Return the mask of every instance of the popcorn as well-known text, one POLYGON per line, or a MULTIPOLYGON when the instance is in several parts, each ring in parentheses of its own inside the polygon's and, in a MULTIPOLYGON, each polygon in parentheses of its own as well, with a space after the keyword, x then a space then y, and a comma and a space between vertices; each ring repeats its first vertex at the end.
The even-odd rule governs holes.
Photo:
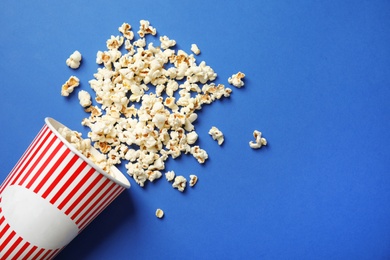
POLYGON ((82 57, 79 51, 75 50, 66 61, 67 66, 68 66, 73 69, 75 69, 79 68, 82 57))
POLYGON ((251 141, 250 140, 249 144, 252 149, 258 149, 265 145, 267 145, 267 141, 266 139, 262 137, 262 133, 257 130, 254 130, 253 135, 255 139, 255 142, 251 141))
POLYGON ((242 88, 240 87, 244 86, 244 82, 242 80, 245 76, 245 74, 241 72, 236 73, 238 74, 233 74, 232 76, 228 78, 228 83, 238 88, 242 88))
MULTIPOLYGON (((151 43, 147 44, 145 34, 157 35, 156 29, 151 26, 149 21, 141 20, 138 34, 140 38, 133 42, 134 35, 129 24, 123 23, 118 29, 122 35, 118 36, 112 35, 106 42, 106 50, 98 51, 96 55, 96 63, 104 66, 98 68, 89 83, 96 95, 94 99, 98 106, 92 106, 91 98, 83 91, 78 92, 80 103, 90 115, 82 120, 82 125, 89 127, 88 137, 96 148, 107 157, 106 164, 118 164, 124 161, 127 172, 142 188, 147 181, 151 182, 161 178, 167 158, 175 159, 183 154, 191 154, 200 163, 204 163, 208 158, 208 153, 196 144, 198 137, 194 124, 198 117, 197 110, 202 109, 203 104, 209 104, 223 97, 229 97, 232 90, 222 85, 213 83, 217 76, 213 69, 203 61, 197 62, 193 54, 189 54, 182 50, 175 50, 171 47, 176 46, 176 41, 165 36, 160 37, 160 46, 155 46, 151 43), (124 53, 118 49, 124 45, 124 53)), ((174 187, 184 190, 186 179, 182 176, 178 176, 173 171, 164 173, 168 181, 173 181, 174 187)), ((197 46, 191 46, 194 53, 198 53, 197 46)))
POLYGON ((138 33, 140 37, 144 37, 146 34, 150 34, 155 35, 156 33, 156 29, 151 26, 149 21, 145 20, 141 20, 140 23, 140 28, 138 32, 138 33))
POLYGON ((186 178, 183 176, 176 176, 174 180, 174 183, 172 185, 173 188, 177 188, 180 192, 183 192, 186 186, 186 182, 187 182, 186 178))
POLYGON ((156 214, 156 217, 161 219, 164 215, 164 211, 162 209, 158 208, 156 211, 155 216, 156 214))
POLYGON ((189 183, 192 188, 197 182, 198 180, 198 177, 195 175, 190 175, 190 179, 189 183))
POLYGON ((169 171, 165 173, 165 176, 167 180, 167 181, 171 182, 170 181, 174 180, 175 176, 175 172, 173 171, 169 171))
POLYGON ((123 35, 127 40, 132 40, 134 38, 134 34, 131 30, 131 25, 127 23, 123 23, 118 29, 123 35))
POLYGON ((170 48, 176 45, 176 41, 174 40, 169 39, 167 36, 161 36, 160 39, 161 44, 161 48, 165 50, 166 49, 170 48))
POLYGON ((124 38, 120 36, 116 36, 116 37, 112 35, 106 42, 107 48, 110 50, 117 50, 121 45, 122 47, 123 41, 124 43, 124 38))
POLYGON ((92 103, 90 94, 86 91, 82 90, 80 92, 79 90, 78 96, 80 104, 83 107, 87 107, 91 105, 92 103))
POLYGON ((79 86, 79 80, 76 76, 72 76, 62 85, 61 94, 63 96, 69 96, 69 94, 73 92, 74 88, 79 86))
POLYGON ((217 127, 213 126, 209 131, 209 133, 214 140, 218 140, 217 141, 220 146, 224 141, 224 136, 223 134, 217 127))
POLYGON ((200 50, 196 44, 192 44, 191 46, 191 50, 194 54, 199 55, 200 54, 200 50))

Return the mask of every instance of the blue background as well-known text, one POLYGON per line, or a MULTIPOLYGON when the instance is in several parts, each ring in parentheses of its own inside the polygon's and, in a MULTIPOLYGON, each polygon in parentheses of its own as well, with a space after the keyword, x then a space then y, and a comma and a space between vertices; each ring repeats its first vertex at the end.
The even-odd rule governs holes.
POLYGON ((197 174, 199 183, 180 194, 163 178, 142 188, 129 177, 132 187, 115 200, 100 216, 60 253, 59 259, 390 259, 390 38, 390 2, 385 0, 363 1, 248 1, 173 0, 163 1, 15 1, 3 0, 0 4, 0 112, 0 178, 4 179, 44 123, 44 118, 50 116, 86 136, 87 130, 79 124, 85 115, 74 92, 68 99, 60 95, 61 85, 73 74, 82 80, 79 88, 92 93, 88 83, 99 66, 95 63, 96 51, 106 49, 105 43, 123 22, 128 22, 137 30, 141 19, 149 20, 159 33, 176 40, 178 47, 189 52, 191 43, 197 43, 202 52, 197 61, 203 60, 219 74, 216 82, 228 85, 227 78, 238 71, 246 73, 245 86, 241 89, 233 88, 232 96, 204 108, 195 126, 199 136, 199 145, 209 152, 209 160, 201 166, 190 155, 169 161, 166 168, 182 175, 197 174), (255 129, 261 130, 269 145, 259 150, 251 150, 248 144, 255 129), (83 54, 82 66, 74 72, 64 62, 75 49, 83 54), (225 133, 225 142, 221 147, 207 134, 213 124, 225 133), (162 208, 166 214, 162 220, 154 216, 156 208, 162 208))

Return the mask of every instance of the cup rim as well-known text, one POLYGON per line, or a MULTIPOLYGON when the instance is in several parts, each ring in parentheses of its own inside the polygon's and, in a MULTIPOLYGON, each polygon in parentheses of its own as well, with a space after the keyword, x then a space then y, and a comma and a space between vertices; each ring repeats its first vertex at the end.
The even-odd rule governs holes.
MULTIPOLYGON (((85 161, 98 172, 119 185, 127 189, 131 186, 129 181, 125 176, 117 167, 111 165, 111 169, 115 169, 115 175, 119 177, 114 177, 103 170, 99 167, 91 160, 85 156, 77 149, 71 144, 59 133, 57 129, 60 127, 66 127, 66 126, 54 119, 50 117, 46 117, 45 120, 46 125, 50 128, 50 129, 66 146, 68 148, 74 153, 76 154, 85 161), (54 124, 59 126, 55 128, 54 124)), ((94 150, 97 152, 99 152, 93 147, 90 148, 94 150)))

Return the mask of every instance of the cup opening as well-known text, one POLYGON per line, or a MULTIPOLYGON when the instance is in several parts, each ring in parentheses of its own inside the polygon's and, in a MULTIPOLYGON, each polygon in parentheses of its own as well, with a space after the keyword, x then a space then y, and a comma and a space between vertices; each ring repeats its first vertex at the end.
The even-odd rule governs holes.
MULTIPOLYGON (((117 167, 113 166, 112 165, 110 169, 115 177, 107 173, 99 167, 92 161, 86 157, 72 145, 58 132, 58 129, 62 127, 67 127, 52 118, 48 117, 44 119, 47 125, 53 132, 69 149, 80 157, 84 160, 91 166, 106 177, 123 187, 125 188, 129 188, 130 187, 130 183, 126 177, 124 175, 117 167)), ((97 151, 94 147, 91 147, 91 153, 95 154, 101 152, 97 151)))

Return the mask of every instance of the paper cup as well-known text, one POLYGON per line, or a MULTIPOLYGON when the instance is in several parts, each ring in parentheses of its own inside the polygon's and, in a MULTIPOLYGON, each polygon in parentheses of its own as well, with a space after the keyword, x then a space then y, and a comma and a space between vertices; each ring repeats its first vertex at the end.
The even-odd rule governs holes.
POLYGON ((43 127, 4 181, 0 187, 0 259, 51 259, 56 255, 74 238, 103 210, 123 191, 131 186, 125 175, 113 166, 111 170, 115 173, 115 178, 105 172, 84 156, 61 136, 57 130, 62 124, 50 118, 46 118, 43 127))

